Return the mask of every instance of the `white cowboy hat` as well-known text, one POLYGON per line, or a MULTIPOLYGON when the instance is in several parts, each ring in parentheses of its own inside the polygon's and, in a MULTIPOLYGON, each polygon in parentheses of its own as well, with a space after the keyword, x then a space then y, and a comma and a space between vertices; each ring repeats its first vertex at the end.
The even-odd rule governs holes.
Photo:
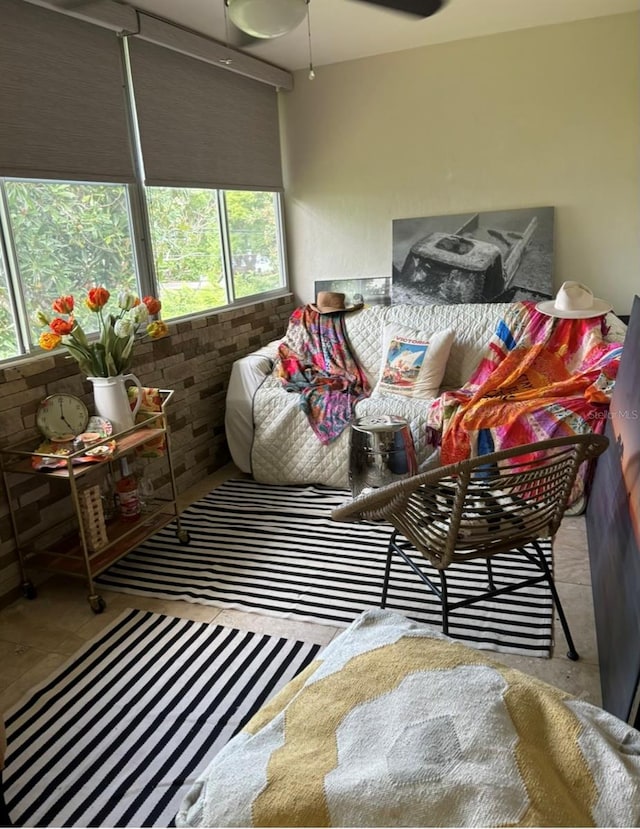
POLYGON ((345 294, 334 292, 319 292, 315 304, 311 304, 311 308, 317 311, 321 314, 325 314, 352 311, 358 310, 363 307, 364 303, 360 302, 350 306, 345 306, 345 294))
POLYGON ((540 302, 535 306, 537 310, 547 315, 562 318, 588 318, 600 316, 612 310, 612 306, 603 299, 595 298, 592 291, 586 286, 574 281, 565 281, 558 291, 555 300, 551 300, 540 302))

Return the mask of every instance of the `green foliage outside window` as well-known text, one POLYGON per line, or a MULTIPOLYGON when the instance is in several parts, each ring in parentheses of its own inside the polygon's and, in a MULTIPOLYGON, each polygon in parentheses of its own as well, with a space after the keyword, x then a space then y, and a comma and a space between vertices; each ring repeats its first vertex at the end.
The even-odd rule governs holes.
POLYGON ((191 188, 173 188, 151 187, 146 190, 156 276, 165 319, 181 316, 223 306, 228 302, 225 288, 216 191, 191 188))
MULTIPOLYGON (((110 185, 21 181, 7 181, 5 186, 9 211, 9 218, 32 340, 36 343, 40 329, 35 322, 38 309, 51 313, 51 303, 60 295, 85 296, 91 287, 102 285, 112 292, 122 290, 137 292, 126 186, 110 185)), ((75 314, 87 332, 95 326, 95 320, 89 310, 79 305, 75 314)), ((7 347, 7 332, 3 324, 0 334, 3 353, 7 347)))
POLYGON ((279 264, 276 213, 273 194, 268 192, 236 191, 226 191, 225 196, 233 270, 234 290, 236 298, 240 298, 267 291, 277 289, 282 283, 279 264))
POLYGON ((7 359, 13 356, 17 353, 18 349, 11 313, 9 299, 9 294, 4 267, 2 260, 0 258, 0 359, 7 359))
MULTIPOLYGON (((227 305, 216 191, 192 188, 146 188, 156 273, 165 319, 227 305)), ((276 214, 273 193, 246 191, 225 191, 225 204, 233 273, 234 295, 240 298, 275 289, 282 284, 279 265, 276 214)))
MULTIPOLYGON (((52 300, 61 295, 85 296, 91 287, 104 286, 113 294, 125 289, 140 296, 142 292, 137 280, 128 190, 126 185, 22 180, 5 180, 4 185, 8 206, 9 230, 15 252, 24 307, 32 344, 37 342, 40 331, 35 321, 39 309, 50 315, 52 300)), ((231 276, 235 300, 276 289, 283 285, 280 263, 277 195, 271 192, 225 191, 221 200, 222 220, 219 214, 219 191, 205 189, 149 187, 145 190, 158 295, 162 302, 162 319, 167 320, 226 306, 230 301, 226 286, 221 227, 225 223, 231 258, 231 276)), ((10 358, 18 353, 7 279, 0 256, 0 359, 10 358)), ((79 302, 75 313, 82 327, 89 333, 96 320, 79 302)))

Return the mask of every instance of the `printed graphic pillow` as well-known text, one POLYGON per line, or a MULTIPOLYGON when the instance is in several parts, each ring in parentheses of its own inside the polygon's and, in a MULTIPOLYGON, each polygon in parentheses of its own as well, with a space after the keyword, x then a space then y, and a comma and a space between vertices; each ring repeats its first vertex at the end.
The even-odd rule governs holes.
POLYGON ((383 358, 381 374, 374 393, 378 395, 393 394, 429 399, 437 396, 444 375, 449 354, 455 334, 452 328, 430 334, 398 326, 394 323, 389 323, 384 327, 383 340, 383 358))

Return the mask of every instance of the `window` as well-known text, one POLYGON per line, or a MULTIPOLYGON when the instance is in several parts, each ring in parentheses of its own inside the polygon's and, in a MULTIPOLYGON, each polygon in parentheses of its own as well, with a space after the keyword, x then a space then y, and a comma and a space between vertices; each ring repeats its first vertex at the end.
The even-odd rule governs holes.
POLYGON ((147 187, 146 192, 154 262, 159 295, 162 301, 164 319, 181 316, 223 306, 231 301, 279 289, 285 284, 280 263, 279 198, 275 193, 177 188, 147 187), (231 290, 225 274, 222 226, 227 228, 231 263, 231 290))
POLYGON ((163 317, 167 319, 223 306, 229 301, 226 294, 217 197, 217 191, 200 189, 149 187, 146 191, 154 262, 159 295, 163 304, 163 317))
MULTIPOLYGON (((70 294, 81 297, 94 285, 103 285, 112 292, 127 289, 137 292, 127 188, 122 185, 84 184, 73 182, 50 182, 22 180, 8 180, 4 182, 7 210, 7 231, 15 252, 17 291, 23 305, 16 316, 25 318, 24 338, 30 348, 36 343, 40 332, 36 318, 38 309, 50 314, 51 303, 57 296, 70 294)), ((88 332, 95 321, 91 312, 77 303, 76 316, 88 332)), ((10 347, 3 324, 1 351, 5 357, 10 347)))
MULTIPOLYGON (((154 273, 143 285, 136 264, 131 202, 128 185, 5 179, 0 185, 3 190, 7 216, 3 228, 7 249, 14 250, 14 267, 7 269, 0 258, 0 361, 34 350, 41 329, 37 325, 37 310, 50 314, 51 302, 63 293, 83 297, 92 286, 103 285, 112 293, 127 289, 142 295, 154 292, 163 302, 162 318, 167 320, 222 307, 240 299, 280 289, 285 285, 281 254, 282 244, 279 194, 271 192, 225 191, 191 188, 145 187, 154 273), (24 320, 21 331, 24 348, 15 331, 24 320), (228 241, 229 255, 225 256, 225 237, 228 241), (13 282, 13 292, 9 287, 9 277, 13 282)), ((78 303, 75 314, 87 332, 91 329, 93 315, 78 303)))
POLYGON ((280 258, 278 200, 276 194, 263 192, 225 191, 225 200, 230 252, 232 265, 233 287, 234 297, 240 298, 278 289, 284 284, 282 269, 280 258))

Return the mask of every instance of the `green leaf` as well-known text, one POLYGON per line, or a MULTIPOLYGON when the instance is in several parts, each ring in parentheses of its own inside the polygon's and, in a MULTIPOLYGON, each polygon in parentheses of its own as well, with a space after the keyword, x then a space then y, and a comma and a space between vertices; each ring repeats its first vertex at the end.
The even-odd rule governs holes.
POLYGON ((110 376, 108 372, 106 357, 106 351, 104 345, 98 341, 93 347, 93 358, 92 362, 97 370, 95 376, 104 377, 110 376))
POLYGON ((108 373, 108 376, 112 377, 113 376, 117 376, 120 372, 115 363, 113 357, 110 353, 106 353, 106 365, 108 373))
POLYGON ((124 344, 121 355, 122 359, 128 361, 132 355, 133 347, 135 340, 135 336, 132 334, 127 340, 123 340, 124 344))
POLYGON ((71 332, 70 337, 76 340, 81 347, 90 348, 89 342, 81 326, 76 322, 71 332))

